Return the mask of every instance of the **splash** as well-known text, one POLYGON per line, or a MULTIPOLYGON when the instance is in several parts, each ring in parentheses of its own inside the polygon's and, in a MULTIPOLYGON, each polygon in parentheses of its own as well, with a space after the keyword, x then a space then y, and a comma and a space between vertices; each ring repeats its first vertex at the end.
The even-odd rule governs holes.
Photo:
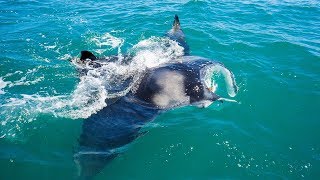
MULTIPOLYGON (((34 122, 40 119, 42 115, 60 118, 78 119, 87 118, 113 102, 118 98, 126 95, 134 86, 139 80, 147 68, 151 68, 176 59, 183 55, 183 48, 179 46, 176 42, 172 41, 167 38, 157 38, 153 37, 141 41, 130 49, 128 54, 130 58, 123 57, 121 50, 124 40, 113 36, 108 33, 99 37, 95 37, 91 39, 98 48, 115 50, 113 49, 118 49, 118 55, 113 57, 113 59, 101 61, 100 67, 92 67, 89 61, 84 64, 77 58, 73 58, 71 62, 81 72, 85 72, 80 74, 80 81, 71 94, 58 95, 46 94, 36 92, 30 95, 26 94, 21 94, 4 100, 0 108, 0 115, 1 119, 0 126, 0 137, 14 139, 23 136, 23 132, 34 122)), ((41 83, 46 80, 40 77, 30 81, 22 78, 13 82, 6 82, 0 79, 0 87, 1 93, 3 88, 9 88, 20 85, 31 85, 41 83)), ((38 69, 32 69, 27 74, 36 75, 38 69)))
POLYGON ((124 39, 120 38, 114 36, 109 33, 105 33, 104 35, 100 36, 95 36, 88 41, 95 43, 94 44, 99 48, 94 50, 100 54, 104 53, 106 50, 110 50, 117 49, 118 53, 119 61, 121 61, 123 57, 122 53, 121 52, 121 47, 122 47, 124 43, 124 39))
POLYGON ((151 37, 150 39, 140 41, 139 43, 134 46, 133 47, 130 52, 134 55, 132 65, 134 66, 138 65, 139 66, 143 66, 146 68, 150 68, 158 66, 167 62, 173 61, 180 57, 184 55, 183 47, 179 46, 179 44, 175 41, 173 41, 168 38, 151 37))
MULTIPOLYGON (((219 92, 217 93, 220 94, 224 94, 220 92, 223 91, 222 88, 219 88, 219 83, 220 85, 224 84, 226 88, 229 97, 235 97, 237 93, 238 89, 238 88, 235 81, 234 76, 231 71, 224 67, 223 65, 219 64, 214 64, 216 65, 208 66, 209 67, 205 68, 204 73, 202 73, 204 77, 203 78, 207 87, 209 87, 213 93, 219 92)), ((234 100, 230 100, 226 98, 223 99, 232 102, 234 102, 234 100)))
POLYGON ((104 35, 100 36, 96 36, 91 39, 91 41, 95 43, 98 47, 101 47, 106 46, 112 48, 110 49, 120 48, 124 42, 124 40, 111 35, 110 33, 105 33, 104 35))

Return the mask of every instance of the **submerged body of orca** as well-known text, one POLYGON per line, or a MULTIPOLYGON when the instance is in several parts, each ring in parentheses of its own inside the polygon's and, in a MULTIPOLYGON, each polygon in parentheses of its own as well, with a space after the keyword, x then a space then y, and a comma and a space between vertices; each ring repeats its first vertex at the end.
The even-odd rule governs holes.
MULTIPOLYGON (((79 146, 78 150, 74 156, 76 161, 80 166, 80 177, 87 178, 93 177, 103 169, 107 163, 113 159, 125 149, 126 145, 146 132, 141 132, 141 128, 147 123, 151 121, 160 113, 171 109, 189 105, 195 105, 201 107, 206 107, 216 100, 220 100, 220 97, 211 91, 210 87, 207 87, 203 77, 209 67, 217 66, 224 67, 221 64, 204 58, 193 56, 182 56, 180 62, 175 62, 167 63, 158 67, 147 69, 134 90, 132 90, 124 96, 119 98, 114 102, 83 121, 82 132, 79 141, 79 146)), ((176 41, 185 48, 185 54, 189 54, 189 49, 180 28, 180 23, 176 15, 172 30, 168 32, 167 36, 171 39, 176 41)), ((91 53, 87 51, 83 51, 80 59, 84 60, 88 59, 94 62, 97 58, 91 53)), ((237 89, 232 73, 225 68, 230 75, 235 93, 237 89)))

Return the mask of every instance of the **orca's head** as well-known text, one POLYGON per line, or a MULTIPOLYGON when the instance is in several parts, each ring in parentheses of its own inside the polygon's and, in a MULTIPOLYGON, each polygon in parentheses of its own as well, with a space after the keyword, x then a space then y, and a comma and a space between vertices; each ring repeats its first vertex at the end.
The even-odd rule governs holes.
POLYGON ((220 64, 204 59, 189 60, 185 59, 182 63, 171 63, 158 67, 153 68, 148 71, 141 80, 137 88, 134 93, 136 97, 152 106, 163 109, 168 109, 176 107, 180 107, 186 105, 194 105, 200 107, 207 107, 216 100, 221 101, 223 98, 216 94, 217 85, 215 81, 217 78, 213 75, 217 71, 224 76, 227 83, 227 89, 231 89, 229 95, 233 97, 236 93, 235 85, 233 75, 230 71, 225 68, 220 64))
POLYGON ((207 107, 220 98, 221 97, 212 92, 210 86, 209 88, 203 79, 201 79, 201 78, 198 71, 195 72, 189 71, 186 79, 185 80, 185 85, 186 95, 190 97, 190 104, 198 107, 203 108, 207 107))
POLYGON ((210 89, 201 78, 199 69, 192 66, 188 66, 183 63, 176 63, 163 66, 152 69, 147 73, 141 81, 138 87, 134 94, 141 100, 159 108, 164 109, 169 109, 186 105, 195 105, 199 107, 207 107, 213 102, 219 99, 220 97, 214 93, 210 91, 210 89))
POLYGON ((224 100, 233 101, 233 100, 228 99, 220 97, 220 95, 233 97, 237 94, 238 88, 235 81, 234 76, 232 72, 226 68, 220 63, 205 59, 197 59, 197 57, 193 57, 189 56, 185 61, 186 66, 185 68, 185 77, 187 77, 185 81, 186 90, 186 94, 190 97, 190 104, 200 107, 204 108, 209 106, 215 101, 223 102, 224 100))

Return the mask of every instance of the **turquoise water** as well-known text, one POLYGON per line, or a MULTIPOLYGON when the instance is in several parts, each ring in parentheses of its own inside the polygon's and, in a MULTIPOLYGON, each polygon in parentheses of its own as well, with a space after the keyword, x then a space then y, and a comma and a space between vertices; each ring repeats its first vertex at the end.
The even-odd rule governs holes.
MULTIPOLYGON (((161 115, 147 127, 149 133, 135 141, 124 154, 115 159, 96 179, 230 179, 254 179, 258 178, 279 179, 315 179, 320 177, 319 109, 320 103, 320 8, 319 1, 207 1, 116 1, 21 1, 0 1, 0 42, 0 162, 1 172, 0 179, 74 179, 77 175, 77 170, 72 157, 81 129, 82 120, 103 107, 105 95, 100 88, 94 96, 90 90, 95 89, 95 82, 80 80, 74 65, 67 60, 79 57, 79 52, 85 49, 93 51, 101 56, 124 54, 131 51, 132 46, 163 35, 171 26, 174 14, 178 14, 190 48, 191 54, 217 60, 225 64, 234 74, 240 90, 235 98, 240 103, 231 103, 222 108, 212 106, 205 109, 186 107, 170 111, 161 115)), ((157 57, 166 52, 160 52, 157 57)))

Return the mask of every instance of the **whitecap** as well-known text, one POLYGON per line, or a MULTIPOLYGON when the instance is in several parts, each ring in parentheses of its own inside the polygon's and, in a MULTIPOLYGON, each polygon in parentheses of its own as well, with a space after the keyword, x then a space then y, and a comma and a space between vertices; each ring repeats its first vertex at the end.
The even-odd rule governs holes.
POLYGON ((10 83, 5 81, 1 78, 3 77, 0 77, 0 95, 3 94, 5 94, 5 90, 4 92, 3 90, 7 85, 8 84, 10 83))

